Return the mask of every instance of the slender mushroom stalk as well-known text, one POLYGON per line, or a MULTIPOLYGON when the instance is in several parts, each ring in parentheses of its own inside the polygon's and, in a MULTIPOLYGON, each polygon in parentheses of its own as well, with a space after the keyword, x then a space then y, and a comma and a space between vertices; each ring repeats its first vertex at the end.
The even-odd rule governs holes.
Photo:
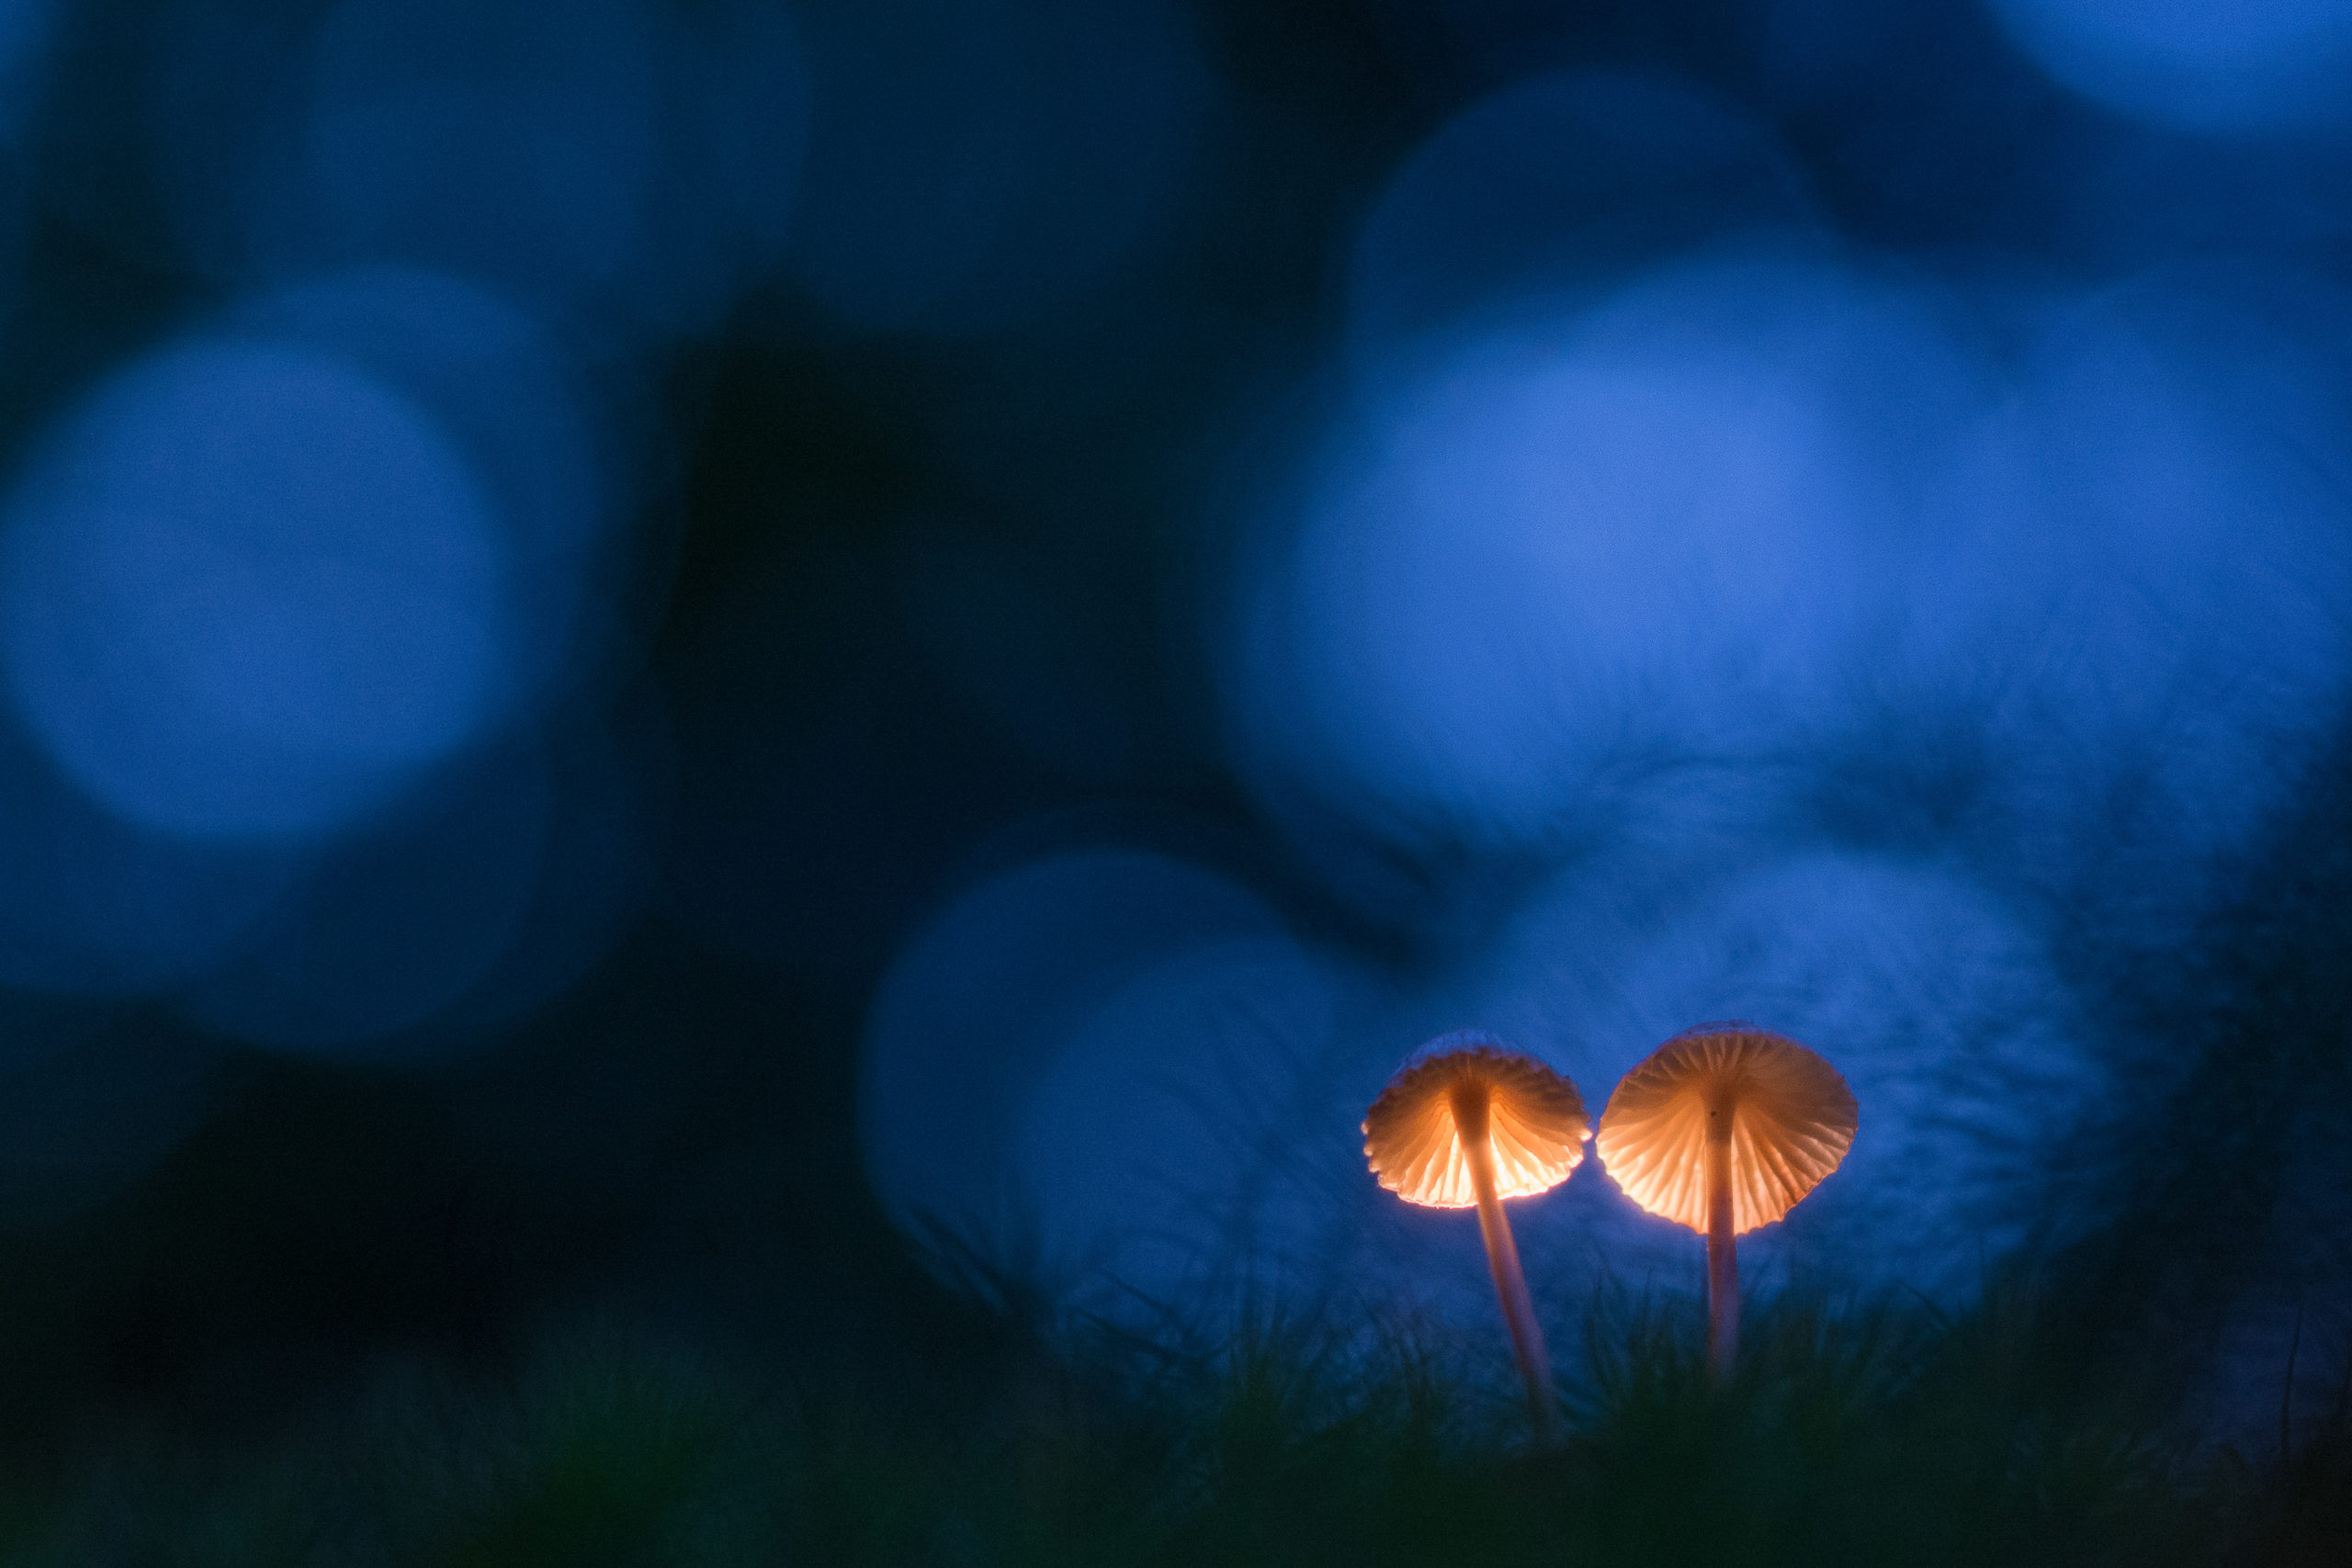
POLYGON ((1582 1158, 1589 1121, 1580 1097, 1569 1080, 1482 1032, 1460 1032, 1431 1042, 1407 1060, 1372 1106, 1363 1125, 1366 1156, 1381 1183, 1409 1202, 1442 1208, 1476 1207, 1488 1260, 1539 1441, 1549 1443, 1559 1421, 1548 1359, 1502 1199, 1541 1193, 1566 1179, 1582 1158))
POLYGON ((1726 1379, 1736 1358, 1739 1327, 1736 1235, 1780 1219, 1842 1161, 1858 1126, 1858 1107, 1845 1081, 1825 1059, 1794 1041, 1744 1023, 1703 1025, 1671 1038, 1620 1081, 1601 1117, 1596 1145, 1605 1168, 1624 1192, 1645 1210, 1699 1231, 1708 1242, 1709 1365, 1717 1380, 1726 1379))
POLYGON ((1549 1439, 1553 1398, 1548 1352, 1535 1317, 1510 1227, 1498 1192, 1491 1141, 1491 1090, 1484 1083, 1457 1081, 1448 1097, 1469 1167, 1484 1242, 1499 1301, 1540 1434, 1549 1439))
POLYGON ((1720 1379, 1736 1359, 1739 1308, 1728 1117, 1711 1108, 1703 1156, 1708 1201, 1706 1232, 1710 1314, 1708 1350, 1710 1367, 1720 1379))

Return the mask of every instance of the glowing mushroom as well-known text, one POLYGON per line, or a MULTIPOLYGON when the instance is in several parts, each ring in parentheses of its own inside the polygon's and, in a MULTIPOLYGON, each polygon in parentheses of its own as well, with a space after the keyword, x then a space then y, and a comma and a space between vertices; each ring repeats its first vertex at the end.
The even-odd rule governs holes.
POLYGON ((1433 1040, 1408 1057, 1372 1105, 1363 1126, 1368 1160, 1380 1183, 1410 1202, 1438 1208, 1476 1207, 1490 1266, 1539 1436, 1548 1439, 1557 1420, 1547 1356, 1500 1199, 1540 1194, 1565 1179, 1582 1159, 1589 1122, 1581 1098, 1568 1079, 1488 1035, 1465 1030, 1433 1040))
POLYGON ((1604 1167, 1627 1196, 1650 1212, 1699 1231, 1708 1239, 1709 1362, 1718 1378, 1726 1374, 1736 1354, 1738 1310, 1735 1235, 1779 1220, 1841 1162, 1859 1122, 1856 1100, 1842 1077, 1821 1056, 1793 1041, 1740 1021, 1701 1026, 1672 1037, 1620 1082, 1604 1110, 1595 1144, 1604 1167))

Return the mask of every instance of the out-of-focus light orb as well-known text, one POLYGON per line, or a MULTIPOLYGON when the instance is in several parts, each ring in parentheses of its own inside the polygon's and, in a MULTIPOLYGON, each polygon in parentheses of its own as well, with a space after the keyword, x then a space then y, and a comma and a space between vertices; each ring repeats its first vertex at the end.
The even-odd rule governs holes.
POLYGON ((1708 238, 1744 228, 1800 221, 1807 207, 1799 177, 1770 136, 1690 85, 1663 75, 1579 70, 1540 74, 1481 99, 1442 127, 1399 168, 1357 235, 1349 274, 1350 331, 1360 357, 1483 312, 1508 311, 1531 296, 1555 299, 1607 288, 1635 268, 1708 238))
MULTIPOLYGON (((261 0, 166 0, 125 54, 145 74, 140 166, 153 183, 181 265, 224 280, 284 281, 333 266, 390 262, 428 265, 477 278, 624 346, 708 328, 777 263, 786 235, 809 109, 808 89, 790 16, 764 0, 711 0, 687 7, 600 0, 549 6, 499 0, 461 6, 347 1, 324 16, 261 0)), ((153 220, 130 212, 112 220, 136 228, 153 220)))
POLYGON ((641 427, 603 416, 573 346, 514 297, 468 278, 413 266, 377 264, 329 273, 246 299, 225 321, 224 331, 307 344, 358 367, 429 414, 464 460, 500 528, 510 626, 503 649, 517 701, 543 697, 598 666, 618 628, 615 516, 644 457, 641 427))
POLYGON ((535 297, 562 302, 625 271, 639 234, 645 193, 658 175, 657 33, 629 0, 576 0, 554 7, 486 0, 343 0, 315 36, 304 147, 311 209, 324 225, 318 237, 327 257, 401 257, 504 282, 535 297))
POLYGON ((1630 781, 1763 757, 1829 720, 1873 640, 1899 619, 1914 570, 1924 461, 1973 392, 1931 312, 1828 265, 1785 257, 1735 256, 1671 269, 1588 314, 1476 338, 1409 385, 1369 400, 1307 483, 1300 523, 1246 591, 1230 708, 1247 767, 1259 777, 1297 777, 1358 809, 1446 819, 1474 838, 1532 838, 1630 781))
POLYGON ((1205 944, 1128 977, 1075 1021, 1023 1109, 1014 1153, 1017 1189, 1034 1207, 1046 1256, 1082 1301, 1130 1322, 1165 1307, 1178 1317, 1209 1309, 1231 1290, 1280 1291, 1295 1303, 1344 1290, 1350 1281, 1333 1263, 1349 1251, 1347 1158, 1361 1166, 1361 1135, 1348 1116, 1349 1043, 1364 998, 1340 969, 1283 934, 1205 944))
MULTIPOLYGON (((1860 1102, 1860 1129, 1840 1169, 1784 1222, 1753 1236, 1757 1271, 1806 1269, 1826 1283, 1910 1287, 1947 1300, 1963 1297, 1981 1281, 1981 1267, 2030 1243, 2076 1234, 2091 1219, 2079 1194, 2114 1102, 2110 1066, 2089 1038, 2039 935, 2015 910, 1966 879, 1917 864, 1817 851, 1705 874, 1687 866, 1644 887, 1619 864, 1574 869, 1530 904, 1499 942, 1453 981, 1498 1029, 1542 1043, 1596 1099, 1666 1038, 1701 1022, 1739 1018, 1806 1043, 1838 1068, 1860 1102)), ((1626 1231, 1625 1269, 1697 1258, 1687 1233, 1645 1219, 1626 1231)))
POLYGON ((67 773, 109 808, 138 823, 194 837, 299 835, 326 831, 359 815, 468 739, 497 711, 508 687, 507 563, 497 521, 467 462, 427 412, 353 365, 295 345, 227 339, 187 342, 153 355, 100 388, 74 415, 12 502, 0 548, 0 664, 17 710, 67 773))
POLYGON ((1190 157, 1213 83, 1185 17, 1157 0, 1053 0, 1042 5, 997 0, 867 0, 808 14, 804 21, 815 103, 811 145, 789 266, 801 288, 825 311, 853 329, 952 333, 993 332, 1034 315, 1082 286, 1141 240, 1164 210, 1190 157))
POLYGON ((2204 131, 2260 131, 2352 124, 2352 3, 2339 0, 1988 0, 1996 16, 2017 45, 2058 81, 2077 93, 2133 118, 2204 131))
POLYGON ((1923 680, 1971 694, 1983 710, 2023 809, 2064 822, 2078 847, 2103 831, 2155 829, 2187 861, 2252 829, 2296 782, 2302 745, 2332 723, 2352 682, 2352 470, 2341 437, 2352 415, 2352 372, 2335 348, 2352 329, 2352 304, 2335 288, 2290 274, 2242 271, 2148 276, 2051 310, 2032 335, 2012 397, 1973 434, 1950 491, 1955 520, 1907 629, 1923 680))
POLYGON ((1080 1024, 1103 998, 1138 974, 1204 946, 1281 932, 1275 914, 1247 890, 1212 872, 1148 851, 1105 849, 1070 851, 1020 866, 964 892, 907 944, 886 975, 868 1016, 860 1066, 859 1117, 865 1160, 876 1191, 893 1218, 914 1228, 936 1220, 989 1243, 1007 1244, 1036 1217, 1024 1213, 1015 1154, 1032 1094, 1080 1024))

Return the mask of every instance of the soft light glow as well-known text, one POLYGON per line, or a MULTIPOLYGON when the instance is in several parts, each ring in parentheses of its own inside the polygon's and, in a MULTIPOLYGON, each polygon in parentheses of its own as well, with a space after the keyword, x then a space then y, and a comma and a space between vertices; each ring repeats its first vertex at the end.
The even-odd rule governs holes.
POLYGON ((1349 331, 1357 355, 1393 352, 1405 341, 1487 316, 1615 286, 1645 265, 1729 231, 1804 220, 1807 209, 1800 180, 1769 134, 1690 83, 1645 72, 1565 70, 1528 77, 1472 105, 1441 129, 1399 168, 1358 234, 1349 265, 1349 331))
POLYGON ((1708 1224, 1703 1150, 1713 1115, 1729 1118, 1735 1235, 1779 1220, 1840 1163, 1857 1128, 1857 1104, 1842 1077, 1823 1058, 1791 1040, 1744 1025, 1696 1029, 1668 1042, 1621 1082, 1604 1111, 1597 1144, 1604 1167, 1626 1194, 1645 1209, 1704 1234, 1708 1224))
POLYGON ((2352 62, 2352 5, 2344 0, 1991 0, 1990 7, 2018 47, 2063 85, 2113 109, 2150 121, 2207 130, 2271 130, 2346 121, 2344 73, 2352 62))
MULTIPOLYGON (((1207 947, 1280 934, 1283 922, 1266 904, 1229 879, 1171 857, 1136 850, 1078 849, 1036 859, 966 890, 910 942, 879 985, 867 1021, 861 1060, 860 1134, 870 1181, 884 1208, 906 1224, 938 1219, 980 1235, 991 1235, 1021 1172, 1019 1143, 1034 1096, 1094 1014, 1136 980, 1207 947)), ((1067 1083, 1049 1122, 1133 1114, 1067 1083)), ((1110 1179, 1099 1165, 1074 1170, 1066 1149, 1037 1172, 1039 1185, 1110 1179)), ((1153 1012, 1160 1024, 1191 1010, 1161 991, 1153 1012)), ((1133 1024, 1119 1032, 1134 1049, 1133 1024)))
MULTIPOLYGON (((2094 838, 2128 823, 2119 809, 2154 824, 2185 870, 2262 821, 2293 774, 2281 748, 2316 731, 2344 700, 2352 645, 2352 518, 2340 433, 2352 404, 2352 380, 2329 347, 2352 331, 2352 301, 2334 284, 2280 266, 2174 267, 2060 303, 2041 313, 2009 395, 1965 442, 1948 496, 1956 525, 1943 537, 1934 594, 1917 596, 1905 629, 1915 678, 1965 696, 2005 752, 1999 787, 2026 814, 2094 838)), ((2189 891, 2186 875, 2163 896, 2189 891)))
POLYGON ((1444 1037, 1408 1061, 1374 1102, 1363 1124, 1366 1156, 1382 1184, 1410 1202, 1436 1208, 1469 1208, 1477 1202, 1452 1098, 1464 1087, 1489 1094, 1490 1137, 1498 1197, 1534 1196, 1562 1182, 1582 1160, 1589 1117, 1573 1084, 1540 1062, 1467 1032, 1444 1037))
POLYGON ((1442 821, 1477 840, 1537 841, 1666 772, 1765 755, 1835 723, 1878 638, 1904 618, 1918 531, 1917 431, 1943 429, 1964 388, 1941 333, 1919 301, 1838 268, 1767 247, 1668 269, 1594 310, 1463 340, 1350 409, 1281 511, 1295 513, 1246 568, 1227 698, 1244 772, 1269 795, 1300 784, 1368 820, 1442 821))
POLYGON ((109 809, 143 825, 194 837, 302 834, 342 827, 469 740, 497 713, 509 681, 508 561, 500 519, 467 456, 430 412, 344 357, 277 344, 230 340, 187 344, 152 357, 97 391, 17 497, 0 574, 0 598, 9 609, 0 656, 16 705, 63 771, 109 809))

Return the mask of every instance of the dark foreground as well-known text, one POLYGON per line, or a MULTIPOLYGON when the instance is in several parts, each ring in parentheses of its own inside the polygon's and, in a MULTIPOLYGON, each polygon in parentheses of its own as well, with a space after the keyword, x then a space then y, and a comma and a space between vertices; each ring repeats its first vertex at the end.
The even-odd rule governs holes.
POLYGON ((46 1461, 19 1461, 0 1495, 0 1561, 8 1564, 467 1565, 1004 1564, 2335 1564, 2352 1536, 2352 1428, 2343 1409, 2298 1417, 2293 1451, 2252 1454, 2193 1441, 2112 1387, 2089 1393, 2045 1361, 2030 1294, 2016 1290, 1962 1323, 1894 1306, 1839 1313, 1788 1303, 1753 1314, 1741 1376, 1718 1392, 1702 1372, 1688 1314, 1619 1303, 1589 1321, 1567 1442, 1554 1453, 1526 1452, 1514 1408, 1448 1382, 1410 1333, 1351 1352, 1281 1325, 1249 1327, 1192 1355, 1149 1351, 1099 1335, 1048 1345, 1010 1320, 959 1375, 812 1379, 729 1363, 612 1322, 558 1328, 508 1365, 387 1360, 297 1417, 233 1438, 155 1422, 102 1427, 46 1461))

